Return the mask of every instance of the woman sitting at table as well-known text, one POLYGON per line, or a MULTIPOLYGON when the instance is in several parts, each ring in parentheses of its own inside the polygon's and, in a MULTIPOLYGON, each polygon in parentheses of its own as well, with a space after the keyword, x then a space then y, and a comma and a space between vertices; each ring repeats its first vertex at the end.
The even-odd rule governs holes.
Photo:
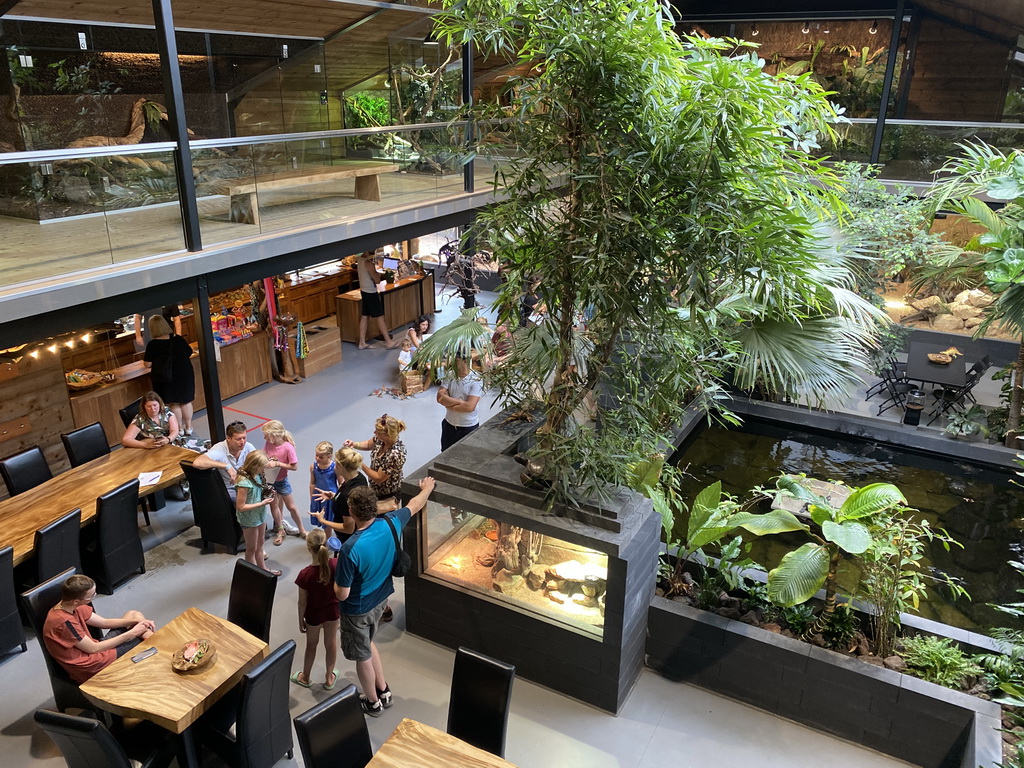
POLYGON ((177 438, 179 430, 177 419, 165 405, 160 395, 153 391, 149 391, 142 397, 139 412, 126 430, 121 442, 125 448, 155 449, 171 443, 177 438))

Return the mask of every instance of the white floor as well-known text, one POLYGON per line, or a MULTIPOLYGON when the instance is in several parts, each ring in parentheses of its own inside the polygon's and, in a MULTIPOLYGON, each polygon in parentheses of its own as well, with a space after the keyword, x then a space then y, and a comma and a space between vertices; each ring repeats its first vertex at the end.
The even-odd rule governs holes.
MULTIPOLYGON (((515 684, 506 758, 521 768, 682 768, 704 766, 777 768, 827 763, 833 768, 879 768, 906 764, 687 685, 672 683, 645 671, 618 718, 521 679, 515 684)), ((385 412, 407 421, 408 472, 436 455, 443 409, 434 402, 434 390, 406 400, 370 396, 375 388, 395 385, 397 351, 359 351, 345 344, 343 363, 298 385, 270 384, 229 402, 228 421, 240 418, 256 428, 262 418, 278 418, 294 433, 302 466, 308 465, 318 440, 367 439, 374 418, 385 412)), ((97 602, 98 611, 111 616, 135 606, 161 624, 193 605, 223 616, 234 557, 222 553, 202 554, 189 543, 196 535, 187 503, 171 503, 154 517, 153 531, 146 531, 148 571, 97 602)), ((374 747, 378 747, 404 716, 444 729, 453 652, 404 633, 404 597, 400 588, 393 600, 396 620, 382 629, 379 639, 386 673, 397 700, 380 719, 367 719, 374 747)), ((39 648, 33 638, 27 652, 0 659, 0 766, 64 765, 52 742, 34 726, 33 711, 53 704, 39 648)), ((274 566, 285 570, 279 583, 271 639, 272 647, 294 638, 301 658, 304 638, 297 629, 295 575, 307 562, 303 542, 291 537, 280 547, 266 546, 274 566)), ((296 715, 330 694, 324 690, 291 687, 291 712, 296 715)), ((304 469, 292 480, 300 510, 308 503, 304 469)), ((353 664, 339 660, 342 683, 356 682, 353 664)), ((459 308, 455 302, 443 303, 439 323, 453 318, 459 308)), ((278 768, 301 764, 297 751, 295 760, 278 762, 278 768)), ((323 678, 322 653, 313 680, 323 678)), ((487 400, 484 416, 497 408, 487 400)), ((252 442, 260 445, 258 429, 252 442)))

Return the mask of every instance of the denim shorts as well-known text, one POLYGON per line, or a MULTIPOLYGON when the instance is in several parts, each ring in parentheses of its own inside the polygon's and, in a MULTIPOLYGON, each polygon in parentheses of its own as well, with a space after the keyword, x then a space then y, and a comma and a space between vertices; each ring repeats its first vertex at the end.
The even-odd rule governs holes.
POLYGON ((286 476, 286 479, 275 481, 272 485, 277 494, 284 495, 292 495, 292 488, 289 480, 286 476))

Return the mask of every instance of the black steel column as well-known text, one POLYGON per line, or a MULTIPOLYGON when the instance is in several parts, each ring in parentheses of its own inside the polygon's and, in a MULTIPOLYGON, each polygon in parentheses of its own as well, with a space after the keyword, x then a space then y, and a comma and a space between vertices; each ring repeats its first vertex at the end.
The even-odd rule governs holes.
MULTIPOLYGON (((468 110, 473 104, 473 84, 474 72, 473 61, 474 49, 471 41, 463 42, 462 55, 462 97, 464 110, 468 110)), ((471 194, 475 190, 474 161, 470 160, 464 167, 464 191, 471 194)), ((465 140, 467 149, 472 146, 475 140, 472 119, 467 120, 465 140)), ((471 117, 467 113, 467 118, 471 117)))
POLYGON ((885 71, 878 116, 870 158, 871 164, 877 164, 879 161, 887 113, 887 108, 892 88, 905 7, 905 0, 897 0, 893 21, 886 67, 885 71))
POLYGON ((153 10, 158 42, 168 121, 172 138, 177 144, 174 154, 175 169, 186 248, 190 251, 200 251, 202 247, 192 163, 185 117, 185 112, 181 79, 171 6, 171 0, 153 0, 153 10))
POLYGON ((208 284, 205 276, 196 277, 196 288, 194 302, 194 324, 196 329, 202 379, 206 402, 207 419, 211 441, 217 442, 225 438, 225 428, 216 356, 216 345, 210 320, 211 315, 208 284))

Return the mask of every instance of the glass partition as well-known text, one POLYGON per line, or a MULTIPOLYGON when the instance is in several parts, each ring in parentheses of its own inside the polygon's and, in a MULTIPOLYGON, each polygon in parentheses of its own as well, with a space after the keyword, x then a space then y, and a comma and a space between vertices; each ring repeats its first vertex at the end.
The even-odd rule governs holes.
POLYGON ((886 178, 913 181, 931 181, 936 173, 946 162, 949 157, 961 154, 958 144, 970 141, 982 141, 1006 153, 1024 145, 1024 124, 977 123, 896 121, 891 120, 886 122, 879 162, 883 167, 881 177, 886 178))

